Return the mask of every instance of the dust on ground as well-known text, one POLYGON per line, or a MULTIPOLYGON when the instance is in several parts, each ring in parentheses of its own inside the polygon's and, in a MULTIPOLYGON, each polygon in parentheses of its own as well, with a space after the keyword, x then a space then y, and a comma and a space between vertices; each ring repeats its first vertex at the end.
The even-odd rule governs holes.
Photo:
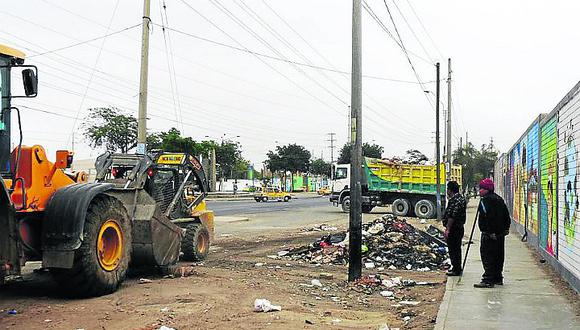
POLYGON ((294 329, 298 328, 377 329, 386 323, 390 328, 413 329, 433 328, 439 306, 444 295, 446 278, 442 271, 423 272, 400 270, 363 270, 364 275, 378 274, 384 278, 400 277, 431 284, 398 288, 396 295, 406 300, 419 302, 417 306, 402 305, 375 292, 367 295, 359 286, 347 284, 347 267, 340 265, 315 265, 289 260, 275 260, 267 257, 290 247, 308 244, 326 232, 293 230, 246 237, 217 237, 208 260, 204 264, 193 265, 183 262, 174 279, 148 274, 133 274, 115 294, 91 299, 73 300, 62 297, 47 272, 37 273, 20 283, 14 283, 0 291, 0 329, 157 329, 163 325, 177 329, 294 329), (280 312, 254 313, 254 301, 258 298, 264 298, 283 308, 280 312), (311 286, 312 279, 318 279, 323 287, 311 286), (141 277, 149 279, 151 283, 138 284, 141 277), (17 310, 17 315, 8 315, 8 310, 17 310), (410 320, 404 321, 406 315, 410 320))

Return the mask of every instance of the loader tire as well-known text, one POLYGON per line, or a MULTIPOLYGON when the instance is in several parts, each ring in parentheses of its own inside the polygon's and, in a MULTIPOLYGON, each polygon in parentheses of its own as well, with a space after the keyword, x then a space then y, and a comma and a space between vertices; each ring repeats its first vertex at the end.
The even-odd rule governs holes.
POLYGON ((263 196, 262 199, 263 202, 267 202, 268 201, 268 197, 267 196, 263 196))
POLYGON ((98 194, 88 207, 84 225, 83 240, 80 247, 75 251, 73 267, 69 269, 60 269, 56 268, 50 269, 57 282, 64 288, 67 295, 78 297, 89 297, 105 295, 115 292, 124 280, 128 269, 131 255, 131 246, 132 242, 130 221, 125 208, 120 201, 114 198, 98 194))
POLYGON ((283 201, 285 202, 289 202, 291 198, 290 196, 284 196, 283 201))
POLYGON ((396 199, 392 204, 392 213, 397 216, 404 216, 408 215, 410 208, 410 204, 408 200, 404 199, 396 199))
POLYGON ((208 231, 206 227, 201 224, 197 223, 187 225, 185 234, 182 239, 181 247, 183 254, 182 259, 186 261, 200 261, 205 260, 207 256, 209 251, 210 243, 210 236, 208 231))

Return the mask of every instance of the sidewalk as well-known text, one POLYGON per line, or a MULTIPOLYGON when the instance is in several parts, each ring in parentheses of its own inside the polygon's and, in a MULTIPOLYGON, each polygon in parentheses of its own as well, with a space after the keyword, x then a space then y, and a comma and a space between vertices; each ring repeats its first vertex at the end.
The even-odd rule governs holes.
MULTIPOLYGON (((449 277, 446 288, 446 292, 438 314, 435 329, 580 329, 580 318, 578 311, 574 311, 565 297, 561 296, 546 274, 540 269, 526 243, 521 242, 518 235, 513 233, 506 237, 506 256, 504 270, 504 286, 497 286, 492 289, 477 289, 472 286, 480 281, 483 270, 479 253, 479 230, 476 228, 467 263, 462 277, 449 277)), ((465 227, 466 241, 473 223, 475 208, 471 207, 468 210, 468 222, 465 227)), ((465 253, 466 244, 461 252, 465 253)))

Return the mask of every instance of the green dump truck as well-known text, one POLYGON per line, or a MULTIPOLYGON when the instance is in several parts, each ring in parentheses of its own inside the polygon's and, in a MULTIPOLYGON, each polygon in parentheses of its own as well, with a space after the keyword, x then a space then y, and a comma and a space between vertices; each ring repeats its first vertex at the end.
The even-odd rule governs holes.
MULTIPOLYGON (((436 216, 436 165, 412 165, 371 158, 364 158, 363 166, 362 199, 362 213, 370 213, 375 206, 383 206, 392 205, 392 212, 398 216, 416 216, 420 218, 432 218, 436 216)), ((341 206, 344 212, 349 212, 350 206, 350 164, 337 164, 331 186, 332 190, 330 201, 336 206, 341 206)), ((462 170, 461 166, 451 166, 451 179, 461 184, 462 170)), ((445 167, 442 163, 440 180, 442 196, 442 205, 444 205, 445 181, 445 167)))

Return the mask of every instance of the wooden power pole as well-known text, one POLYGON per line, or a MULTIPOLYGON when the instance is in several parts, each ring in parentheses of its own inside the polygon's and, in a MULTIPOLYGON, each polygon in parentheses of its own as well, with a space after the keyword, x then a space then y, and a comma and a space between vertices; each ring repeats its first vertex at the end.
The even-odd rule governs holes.
POLYGON ((146 154, 147 115, 147 100, 148 78, 148 63, 149 47, 150 15, 150 0, 144 0, 143 17, 142 37, 141 60, 140 83, 139 101, 138 120, 138 126, 137 147, 136 152, 139 154, 146 154))
POLYGON ((361 209, 362 187, 361 183, 362 175, 362 72, 361 39, 361 0, 353 0, 352 33, 352 64, 351 87, 351 140, 352 144, 351 163, 350 196, 349 229, 349 269, 348 280, 353 281, 361 277, 362 269, 362 218, 361 209))

